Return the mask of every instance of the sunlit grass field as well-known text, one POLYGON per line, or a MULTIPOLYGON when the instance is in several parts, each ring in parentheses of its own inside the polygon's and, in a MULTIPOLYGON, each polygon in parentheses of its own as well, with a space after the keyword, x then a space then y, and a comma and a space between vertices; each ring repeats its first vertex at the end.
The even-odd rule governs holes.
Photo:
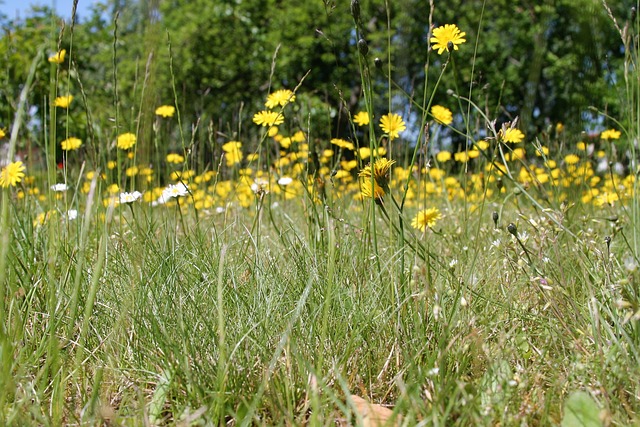
MULTIPOLYGON (((29 125, 20 99, 15 120, 0 135, 8 147, 0 175, 2 190, 0 262, 0 425, 437 425, 638 425, 640 421, 640 209, 637 178, 638 115, 632 110, 627 118, 602 117, 606 125, 596 132, 572 134, 559 122, 534 135, 524 133, 516 116, 500 121, 463 95, 451 94, 447 105, 434 104, 428 92, 420 101, 408 97, 385 112, 374 108, 373 97, 393 98, 392 93, 374 93, 365 40, 358 44, 363 90, 361 109, 348 116, 349 134, 322 139, 299 107, 306 89, 303 81, 290 87, 272 87, 232 133, 209 133, 206 143, 196 145, 197 118, 183 116, 174 99, 151 107, 155 114, 151 140, 125 125, 115 99, 113 130, 94 129, 96 145, 69 133, 69 112, 86 104, 82 87, 69 88, 69 52, 60 48, 47 55, 52 77, 49 109, 40 117, 46 128, 40 145, 20 144, 19 128, 29 125)), ((445 76, 457 50, 471 44, 455 25, 432 28, 429 42, 445 76)), ((637 76, 628 82, 630 105, 637 105, 637 76)))

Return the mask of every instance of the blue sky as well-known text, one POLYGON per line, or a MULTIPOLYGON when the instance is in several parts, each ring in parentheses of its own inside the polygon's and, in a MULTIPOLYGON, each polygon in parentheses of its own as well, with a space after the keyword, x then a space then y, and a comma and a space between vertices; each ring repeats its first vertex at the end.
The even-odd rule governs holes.
MULTIPOLYGON (((24 18, 33 5, 37 5, 41 6, 45 5, 50 7, 54 4, 56 10, 59 15, 66 18, 70 18, 73 4, 73 0, 0 0, 0 10, 10 19, 14 18, 18 16, 24 18)), ((96 2, 95 0, 78 0, 78 6, 77 13, 81 18, 87 16, 90 5, 96 2)))

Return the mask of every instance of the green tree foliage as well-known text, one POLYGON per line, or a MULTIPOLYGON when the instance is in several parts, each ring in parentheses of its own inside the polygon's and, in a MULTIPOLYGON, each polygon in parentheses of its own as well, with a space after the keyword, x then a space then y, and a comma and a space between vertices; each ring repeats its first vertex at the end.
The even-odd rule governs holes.
MULTIPOLYGON (((226 134, 237 132, 240 120, 244 122, 260 108, 270 89, 293 88, 301 82, 305 96, 295 106, 332 126, 321 130, 335 135, 348 130, 339 109, 357 110, 361 94, 356 41, 362 36, 369 45, 368 63, 373 67, 373 58, 391 55, 392 77, 407 93, 421 93, 426 61, 431 61, 429 83, 433 84, 446 57, 429 53, 429 1, 407 0, 388 2, 360 1, 362 24, 357 35, 347 1, 250 0, 237 1, 207 0, 105 0, 86 21, 75 24, 70 83, 75 96, 81 81, 87 96, 86 102, 102 139, 109 141, 119 132, 137 130, 143 142, 152 132, 155 106, 174 103, 174 84, 179 107, 188 124, 200 119, 226 134), (174 75, 170 73, 169 38, 174 75), (116 88, 119 108, 116 112, 116 88), (118 28, 114 31, 116 12, 118 28)), ((454 0, 435 3, 432 24, 456 23, 467 35, 468 44, 454 54, 454 63, 448 70, 434 102, 452 106, 454 100, 445 93, 449 89, 466 96, 472 83, 472 98, 494 117, 505 119, 519 115, 527 130, 560 121, 581 131, 583 114, 588 105, 596 105, 617 114, 616 90, 623 54, 619 35, 599 0, 488 0, 482 13, 483 0, 454 0)), ((3 124, 11 121, 11 109, 29 62, 41 45, 51 46, 49 12, 44 11, 20 22, 3 21, 4 35, 0 40, 0 57, 5 76, 0 83, 3 124)), ((31 105, 41 106, 46 97, 48 64, 42 64, 40 86, 31 91, 31 105)), ((377 104, 382 111, 388 105, 385 68, 372 74, 380 88, 377 104)), ((622 24, 631 12, 620 2, 612 11, 622 24)), ((69 47, 71 29, 65 28, 62 46, 69 47)))

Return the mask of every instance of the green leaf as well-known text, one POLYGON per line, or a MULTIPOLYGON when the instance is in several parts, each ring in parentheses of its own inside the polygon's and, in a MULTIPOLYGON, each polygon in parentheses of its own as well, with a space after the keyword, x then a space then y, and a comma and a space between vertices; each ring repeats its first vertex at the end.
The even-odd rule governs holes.
POLYGON ((577 391, 572 394, 565 403, 564 413, 564 417, 562 421, 562 427, 602 427, 603 424, 600 418, 600 409, 595 401, 588 393, 581 391, 577 391))
POLYGON ((152 425, 157 424, 162 418, 162 414, 167 395, 172 379, 172 372, 166 369, 160 377, 150 403, 149 406, 149 420, 152 425))

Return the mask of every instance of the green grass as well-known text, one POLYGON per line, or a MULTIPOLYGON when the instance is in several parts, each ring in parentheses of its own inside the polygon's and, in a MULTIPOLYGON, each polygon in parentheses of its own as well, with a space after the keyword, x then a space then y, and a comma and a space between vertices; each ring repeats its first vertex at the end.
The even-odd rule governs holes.
MULTIPOLYGON (((456 98, 467 123, 483 122, 462 132, 476 148, 478 128, 487 129, 493 146, 467 165, 455 168, 437 164, 447 175, 431 178, 419 151, 425 148, 421 133, 415 145, 395 146, 397 159, 380 200, 358 198, 358 168, 346 175, 351 181, 320 172, 312 157, 301 156, 297 175, 278 162, 285 156, 265 134, 249 143, 261 160, 241 165, 263 171, 272 191, 252 193, 239 168, 218 158, 207 186, 187 176, 190 194, 157 206, 144 202, 120 205, 109 201, 108 186, 119 185, 113 194, 146 186, 150 195, 167 179, 159 165, 149 184, 142 178, 125 178, 126 167, 137 164, 105 138, 93 178, 86 178, 87 159, 68 152, 67 170, 56 171, 54 145, 47 146, 45 167, 29 171, 35 178, 16 187, 3 188, 0 260, 3 308, 0 329, 0 425, 324 425, 367 424, 350 396, 357 395, 392 408, 399 425, 574 425, 567 413, 590 414, 596 425, 640 425, 640 274, 638 256, 638 191, 632 170, 624 188, 611 184, 619 200, 597 205, 583 198, 592 189, 578 168, 549 166, 548 158, 504 161, 512 146, 499 143, 499 128, 478 106, 460 96, 456 98), (444 217, 423 233, 411 228, 413 213, 426 207, 438 207, 444 217), (523 179, 517 173, 521 166, 565 174, 547 184, 523 179), (205 189, 220 204, 196 209, 197 191, 205 189), (47 189, 60 178, 71 186, 61 197, 47 189), (296 176, 290 188, 274 182, 287 175, 296 176), (70 208, 80 213, 75 221, 65 218, 70 208), (118 163, 113 171, 106 166, 109 158, 118 163), (47 190, 44 196, 34 193, 35 187, 47 190), (293 199, 285 191, 299 191, 293 199)), ((360 62, 366 109, 373 117, 373 86, 366 54, 360 62)), ((208 141, 187 141, 179 120, 181 150, 188 158, 195 143, 220 144, 210 127, 208 141)), ((366 132, 359 131, 361 146, 376 150, 380 143, 373 121, 366 132)), ((438 127, 427 112, 433 100, 425 89, 422 105, 413 100, 423 123, 438 127)), ((166 154, 156 139, 144 147, 159 164, 166 154)), ((49 140, 69 130, 57 124, 52 106, 49 140)), ((540 149, 541 141, 560 148, 566 143, 541 135, 530 137, 540 149)), ((306 139, 327 148, 330 144, 314 140, 312 124, 306 123, 306 139)), ((10 139, 10 161, 17 145, 17 130, 10 139)), ((581 152, 584 169, 597 159, 581 152)), ((560 165, 567 150, 549 155, 560 165)), ((52 100, 56 94, 58 74, 52 73, 52 100)), ((21 103, 14 127, 24 125, 21 103)), ((341 166, 338 158, 326 170, 335 173, 341 166)), ((390 75, 387 98, 395 96, 390 75)), ((22 95, 35 77, 34 66, 22 95)), ((598 175, 613 182, 612 172, 598 175)), ((115 98, 114 111, 124 110, 115 98)))
MULTIPOLYGON (((293 200, 269 210, 278 231, 268 219, 260 225, 260 249, 255 246, 258 237, 249 231, 253 213, 232 211, 197 222, 191 217, 180 222, 172 209, 150 213, 146 222, 140 219, 147 208, 135 206, 137 222, 122 205, 109 225, 91 229, 84 251, 78 251, 79 226, 62 229, 53 275, 44 264, 48 233, 15 219, 8 271, 7 335, 3 339, 4 380, 3 407, 5 421, 15 424, 95 424, 109 418, 115 424, 138 425, 150 420, 174 423, 198 411, 197 423, 222 423, 232 419, 239 424, 302 424, 311 419, 322 425, 351 416, 345 398, 349 392, 394 405, 409 426, 421 422, 440 425, 559 423, 566 394, 573 390, 590 390, 615 423, 625 424, 636 417, 639 369, 637 321, 626 321, 616 302, 626 292, 632 292, 637 272, 631 274, 615 261, 626 249, 615 238, 608 258, 604 237, 609 231, 609 223, 573 220, 574 239, 545 220, 535 228, 521 220, 519 228, 530 236, 524 242, 532 262, 505 228, 495 228, 489 215, 469 217, 472 229, 480 222, 478 235, 465 236, 455 218, 424 239, 430 250, 450 269, 407 252, 404 272, 396 269, 399 255, 395 242, 379 238, 380 272, 371 258, 371 237, 361 230, 326 216, 321 224, 308 227, 305 214, 293 200), (68 311, 76 270, 82 261, 80 307, 86 307, 92 285, 97 284, 95 303, 83 331, 82 314, 70 320, 68 311), (545 274, 550 288, 544 289, 531 272, 532 263, 545 274), (55 289, 55 318, 49 317, 48 289, 55 289), (100 239, 107 243, 101 268, 100 239), (466 268, 476 256, 474 272, 466 268)), ((538 220, 534 210, 522 209, 538 220)), ((453 210, 447 218, 462 216, 453 210)))

